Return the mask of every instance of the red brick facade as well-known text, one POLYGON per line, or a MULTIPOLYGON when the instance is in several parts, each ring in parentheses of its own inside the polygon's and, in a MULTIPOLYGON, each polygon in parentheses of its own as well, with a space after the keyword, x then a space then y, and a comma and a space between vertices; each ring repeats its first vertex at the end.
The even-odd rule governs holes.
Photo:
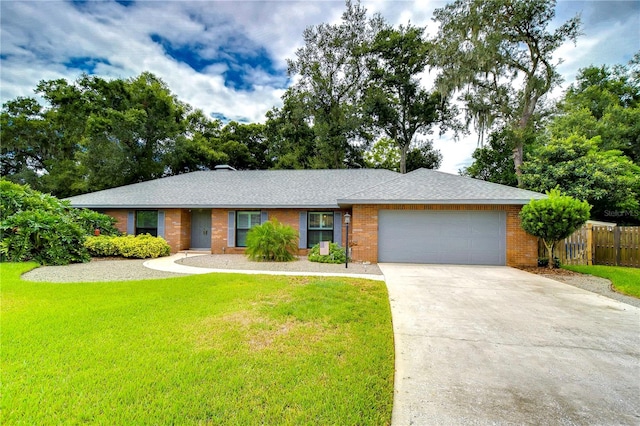
POLYGON ((519 214, 522 206, 506 205, 354 205, 352 209, 352 231, 350 235, 352 241, 352 255, 355 260, 376 262, 378 257, 378 210, 498 210, 506 212, 506 262, 508 266, 535 266, 537 262, 537 239, 527 233, 521 228, 519 214))
MULTIPOLYGON (((364 261, 377 262, 378 254, 378 211, 382 209, 395 210, 498 210, 506 212, 506 263, 510 266, 535 266, 537 261, 537 240, 521 229, 519 215, 521 206, 503 205, 353 205, 351 212, 352 217, 349 234, 352 258, 356 261, 364 261)), ((165 209, 165 238, 174 252, 190 248, 191 238, 191 212, 187 209, 165 209)), ((211 209, 211 253, 215 254, 244 253, 244 248, 228 247, 228 213, 231 209, 211 209)), ((267 212, 270 219, 274 218, 300 232, 300 212, 309 211, 305 209, 268 209, 267 212)), ((109 210, 104 212, 119 220, 116 225, 121 232, 127 232, 128 210, 109 210)), ((342 243, 344 247, 346 237, 345 226, 342 222, 342 243)), ((308 249, 299 249, 299 255, 307 254, 308 249)))

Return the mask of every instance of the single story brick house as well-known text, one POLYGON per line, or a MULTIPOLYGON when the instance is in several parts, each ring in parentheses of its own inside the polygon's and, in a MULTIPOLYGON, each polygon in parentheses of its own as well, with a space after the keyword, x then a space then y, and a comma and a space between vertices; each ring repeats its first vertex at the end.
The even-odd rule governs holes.
POLYGON ((207 250, 214 254, 243 253, 247 232, 251 227, 273 218, 296 229, 299 233, 299 250, 301 255, 319 241, 333 241, 344 246, 346 239, 345 213, 350 215, 349 242, 353 261, 534 266, 537 261, 537 240, 523 231, 520 225, 519 213, 523 205, 534 199, 545 198, 543 194, 433 170, 421 169, 402 175, 393 171, 370 169, 237 171, 229 168, 211 171, 198 171, 81 195, 69 198, 73 207, 93 209, 114 217, 120 230, 129 234, 148 233, 166 238, 173 252, 189 249, 207 250))

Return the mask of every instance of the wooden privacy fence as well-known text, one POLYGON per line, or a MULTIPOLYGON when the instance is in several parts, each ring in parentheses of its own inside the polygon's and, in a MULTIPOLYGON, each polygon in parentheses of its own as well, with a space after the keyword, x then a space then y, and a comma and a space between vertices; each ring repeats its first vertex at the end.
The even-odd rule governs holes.
MULTIPOLYGON (((640 227, 610 226, 599 226, 587 224, 566 239, 556 244, 555 251, 555 256, 559 258, 562 264, 575 265, 605 265, 635 267, 640 267, 640 227)), ((539 244, 539 256, 544 258, 548 256, 544 245, 540 239, 539 244)))

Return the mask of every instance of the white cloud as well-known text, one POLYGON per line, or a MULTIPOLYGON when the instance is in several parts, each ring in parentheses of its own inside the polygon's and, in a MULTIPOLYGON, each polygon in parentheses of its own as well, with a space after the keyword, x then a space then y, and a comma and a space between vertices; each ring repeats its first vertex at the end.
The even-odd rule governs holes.
MULTIPOLYGON (((270 54, 275 68, 285 72, 287 58, 294 58, 296 49, 302 46, 302 33, 306 27, 326 22, 337 23, 344 9, 343 0, 311 1, 139 1, 128 7, 112 2, 89 2, 77 7, 66 1, 0 1, 1 60, 0 75, 0 103, 20 96, 31 96, 38 81, 62 78, 75 81, 82 70, 66 67, 74 58, 101 59, 109 63, 96 62, 94 72, 103 77, 128 78, 147 70, 162 78, 180 99, 208 113, 220 113, 230 118, 263 121, 267 110, 281 104, 282 80, 259 68, 238 64, 239 70, 255 83, 252 91, 235 90, 223 76, 235 64, 222 62, 204 65, 200 72, 166 54, 162 47, 150 39, 155 33, 177 47, 192 46, 203 60, 212 59, 231 49, 235 55, 251 55, 261 48, 270 54)), ((569 44, 558 50, 558 56, 566 59, 559 69, 570 84, 578 68, 593 64, 625 63, 640 47, 640 9, 638 1, 560 1, 558 5, 558 23, 582 11, 585 35, 579 39, 577 47, 569 44)), ((431 18, 434 8, 444 6, 446 1, 394 0, 363 0, 363 5, 372 13, 379 12, 393 25, 412 23, 417 26, 425 26, 432 35, 436 27, 431 18)), ((435 135, 433 144, 444 153, 443 170, 455 173, 469 162, 477 141, 475 135, 456 141, 435 135)), ((425 85, 431 84, 433 75, 424 77, 425 85)))

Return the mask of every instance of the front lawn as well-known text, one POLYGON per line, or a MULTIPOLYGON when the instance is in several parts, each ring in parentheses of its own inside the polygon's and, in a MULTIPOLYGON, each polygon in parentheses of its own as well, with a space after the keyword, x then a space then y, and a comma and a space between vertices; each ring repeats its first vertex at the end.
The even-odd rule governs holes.
POLYGON ((393 395, 394 356, 390 310, 384 282, 337 278, 251 276, 235 274, 200 275, 170 279, 100 283, 51 284, 20 281, 20 274, 32 268, 34 264, 0 264, 1 290, 0 310, 2 391, 0 424, 132 424, 299 425, 306 424, 383 425, 390 424, 393 395))
POLYGON ((615 290, 621 293, 640 298, 640 269, 636 268, 595 265, 590 266, 576 265, 564 265, 563 268, 573 271, 592 275, 608 279, 611 281, 615 290))

